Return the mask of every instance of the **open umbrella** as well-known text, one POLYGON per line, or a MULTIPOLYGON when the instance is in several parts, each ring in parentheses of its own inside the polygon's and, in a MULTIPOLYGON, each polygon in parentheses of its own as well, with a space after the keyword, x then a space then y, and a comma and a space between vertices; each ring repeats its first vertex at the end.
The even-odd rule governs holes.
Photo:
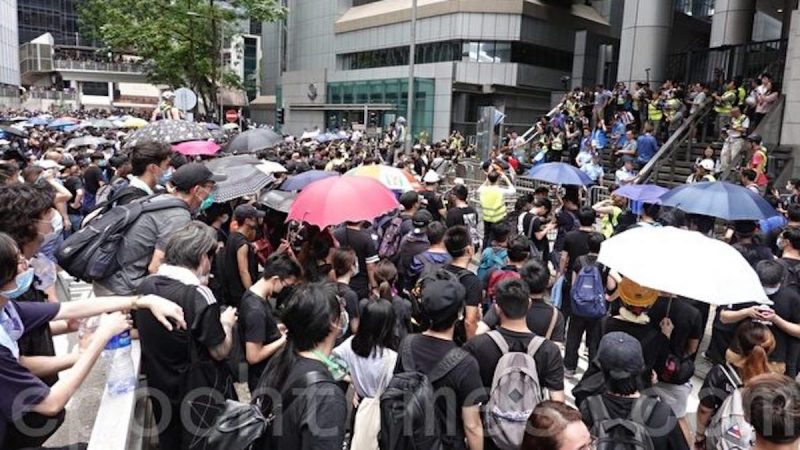
POLYGON ((264 162, 253 155, 246 154, 244 155, 228 155, 216 158, 206 162, 206 166, 213 172, 218 172, 226 168, 247 165, 257 165, 264 162))
POLYGON ((151 123, 133 132, 128 138, 124 148, 130 148, 141 142, 149 140, 169 144, 175 144, 190 141, 199 141, 208 140, 212 138, 209 132, 201 125, 197 123, 180 120, 162 120, 151 123))
POLYGON ((688 184, 677 187, 664 194, 661 198, 661 205, 675 207, 688 213, 699 214, 729 220, 757 220, 769 218, 779 214, 770 204, 759 195, 744 187, 726 182, 719 181, 715 182, 704 182, 688 184))
POLYGON ((270 190, 262 195, 260 199, 260 203, 270 208, 283 213, 288 213, 290 208, 297 196, 297 192, 290 192, 275 190, 270 190))
POLYGON ((90 121, 90 126, 95 128, 98 129, 108 129, 115 128, 115 126, 112 122, 112 121, 104 119, 95 119, 90 121))
POLYGON ((297 191, 301 190, 313 182, 326 178, 339 176, 339 173, 331 171, 315 170, 311 170, 299 174, 288 177, 280 186, 279 189, 285 191, 297 191))
POLYGON ((739 252, 731 246, 721 241, 709 238, 700 233, 669 227, 637 227, 619 234, 603 242, 597 261, 646 287, 716 305, 722 305, 753 302, 769 302, 754 270, 739 252))
POLYGON ((27 121, 30 124, 34 126, 46 125, 50 123, 51 119, 49 119, 44 117, 39 116, 32 118, 27 121))
POLYGON ((612 192, 614 194, 637 202, 652 203, 660 203, 660 197, 669 190, 658 185, 648 184, 637 185, 633 184, 628 184, 612 192))
POLYGON ((66 148, 69 149, 74 148, 96 146, 111 142, 104 138, 92 136, 81 136, 83 137, 74 138, 68 141, 66 148))
POLYGON ((594 182, 584 173, 574 166, 565 163, 557 162, 542 164, 535 166, 528 171, 525 175, 531 178, 553 184, 564 185, 590 185, 594 182))
POLYGON ((413 177, 401 169, 384 165, 368 165, 354 168, 347 172, 344 176, 362 176, 375 179, 379 181, 388 188, 395 191, 405 192, 410 191, 415 189, 415 183, 419 188, 419 185, 413 177))
POLYGON ((281 173, 287 172, 287 169, 282 165, 276 162, 270 161, 261 161, 259 164, 255 165, 256 168, 266 174, 281 173))
POLYGON ((259 150, 273 147, 283 142, 283 138, 279 134, 272 130, 263 128, 249 130, 236 136, 226 147, 226 152, 239 154, 248 153, 253 153, 259 150))
POLYGON ((52 121, 48 124, 48 128, 61 128, 78 124, 80 120, 68 117, 63 117, 52 121))
POLYGON ((257 194, 266 186, 275 181, 275 178, 271 175, 265 174, 252 165, 239 166, 223 168, 220 173, 226 175, 227 179, 216 184, 215 189, 215 202, 219 203, 228 201, 248 195, 257 194))
POLYGON ((382 184, 376 180, 370 178, 355 176, 346 177, 330 177, 315 182, 309 185, 299 193, 289 212, 287 220, 293 220, 323 227, 340 224, 349 221, 371 220, 399 207, 394 194, 382 184))
POLYGON ((134 117, 130 117, 123 121, 119 124, 121 128, 141 128, 146 126, 150 123, 143 119, 134 117))
POLYGON ((5 135, 9 135, 19 137, 26 137, 28 136, 27 132, 24 131, 14 126, 3 126, 5 127, 0 127, 0 131, 2 131, 5 135))
POLYGON ((177 144, 172 146, 172 149, 177 152, 187 156, 202 155, 215 155, 220 150, 220 146, 216 143, 212 141, 190 141, 177 144))

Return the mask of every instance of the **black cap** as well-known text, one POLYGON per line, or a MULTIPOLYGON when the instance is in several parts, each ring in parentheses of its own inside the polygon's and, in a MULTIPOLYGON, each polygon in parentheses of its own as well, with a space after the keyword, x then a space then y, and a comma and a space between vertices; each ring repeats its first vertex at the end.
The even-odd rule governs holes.
POLYGON ((466 293, 464 288, 459 282, 444 280, 435 280, 426 283, 421 294, 422 300, 422 307, 425 313, 431 317, 445 316, 459 310, 464 305, 466 293))
POLYGON ((424 228, 433 220, 432 214, 426 209, 421 209, 416 211, 412 218, 412 223, 414 227, 419 229, 424 228))
POLYGON ((747 138, 748 141, 754 142, 759 144, 762 142, 762 138, 759 134, 755 133, 751 133, 747 138))
POLYGON ((755 231, 757 227, 757 222, 750 220, 738 220, 734 222, 734 229, 735 233, 745 236, 752 235, 755 231))
POLYGON ((208 169, 207 167, 200 163, 189 163, 182 166, 175 171, 170 180, 171 184, 181 191, 186 192, 196 186, 209 182, 220 182, 228 178, 225 175, 215 174, 208 169))
POLYGON ((632 336, 623 332, 610 332, 601 339, 598 349, 596 361, 604 371, 608 373, 615 379, 624 379, 637 376, 643 371, 645 366, 640 342, 632 336))
POLYGON ((249 204, 243 204, 236 207, 234 211, 234 218, 238 220, 242 219, 253 218, 263 218, 266 213, 249 204))

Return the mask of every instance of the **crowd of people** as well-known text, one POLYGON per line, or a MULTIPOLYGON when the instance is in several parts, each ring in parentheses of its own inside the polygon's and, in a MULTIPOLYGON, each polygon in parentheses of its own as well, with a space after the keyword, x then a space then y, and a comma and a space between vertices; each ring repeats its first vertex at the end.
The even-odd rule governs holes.
MULTIPOLYGON (((0 399, 2 449, 40 447, 63 420, 65 403, 83 383, 109 340, 130 328, 142 347, 142 367, 162 449, 218 448, 207 432, 228 415, 244 388, 264 428, 237 438, 261 448, 412 448, 589 449, 627 442, 658 450, 716 447, 734 424, 753 449, 795 448, 800 437, 800 389, 795 381, 800 357, 800 290, 796 273, 800 255, 800 180, 793 181, 788 198, 745 172, 758 192, 771 197, 784 214, 780 221, 731 221, 723 237, 751 263, 774 307, 750 304, 718 308, 712 318, 708 305, 652 290, 603 266, 597 258, 604 241, 631 228, 672 226, 714 235, 714 219, 646 203, 635 214, 621 196, 587 207, 580 188, 543 188, 522 193, 513 184, 518 169, 569 151, 585 173, 603 180, 602 151, 623 155, 617 184, 630 183, 687 108, 700 106, 705 86, 698 85, 688 105, 680 87, 668 84, 655 93, 641 83, 629 92, 620 84, 613 93, 598 86, 592 101, 579 90, 568 95, 559 113, 542 121, 532 152, 516 134, 483 165, 485 182, 476 189, 459 182, 444 190, 449 165, 473 152, 458 132, 442 142, 416 145, 407 155, 399 151, 403 123, 381 140, 349 133, 331 142, 292 136, 274 148, 258 150, 257 157, 284 165, 273 186, 312 169, 344 172, 361 165, 393 164, 417 181, 418 189, 396 194, 400 208, 369 221, 350 221, 327 228, 287 221, 286 213, 261 204, 256 196, 215 202, 216 185, 226 179, 208 168, 208 158, 188 158, 153 140, 125 148, 126 132, 87 128, 67 132, 35 125, 24 138, 9 133, 0 172, 0 399), (697 357, 714 363, 701 388, 696 424, 686 421, 697 357), (94 298, 70 302, 59 289, 63 270, 92 284, 94 298), (52 337, 82 329, 81 351, 56 356, 52 337), (82 134, 105 139, 88 147, 68 148, 68 140, 82 134), (709 318, 714 331, 706 354, 699 352, 709 318), (591 364, 585 372, 578 367, 583 346, 591 364), (736 398, 746 422, 729 412, 736 398), (103 315, 93 332, 85 319, 103 315), (82 260, 82 247, 101 257, 82 260), (571 393, 565 392, 565 379, 578 383, 571 393)), ((716 113, 729 132, 747 136, 727 86, 716 113)), ((721 169, 707 156, 698 162, 697 181, 707 180, 721 169)), ((751 133, 752 153, 761 144, 751 133)))

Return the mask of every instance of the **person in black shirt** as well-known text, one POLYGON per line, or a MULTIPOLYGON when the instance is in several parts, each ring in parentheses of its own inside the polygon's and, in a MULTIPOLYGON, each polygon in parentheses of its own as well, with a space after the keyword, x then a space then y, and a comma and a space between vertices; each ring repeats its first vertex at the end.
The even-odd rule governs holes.
POLYGON ((542 260, 546 265, 550 260, 550 243, 547 235, 553 230, 557 228, 557 224, 548 218, 552 209, 552 203, 548 198, 543 199, 535 199, 531 211, 523 217, 522 226, 522 231, 533 243, 538 250, 542 260))
POLYGON ((580 202, 579 193, 576 189, 568 188, 563 199, 563 208, 556 214, 557 234, 551 255, 551 262, 556 269, 560 268, 561 255, 564 249, 564 241, 568 232, 578 229, 580 225, 577 214, 579 209, 580 202))
POLYGON ((477 227, 478 219, 478 215, 474 208, 467 203, 468 193, 468 188, 463 185, 455 185, 451 192, 451 198, 454 204, 448 210, 446 217, 446 226, 449 228, 457 226, 477 227))
POLYGON ((238 307, 243 294, 251 286, 258 275, 258 265, 256 256, 251 244, 256 237, 259 220, 265 216, 264 212, 247 203, 236 207, 234 211, 234 220, 237 225, 236 230, 231 233, 224 248, 221 272, 224 283, 226 295, 226 304, 238 307))
POLYGON ((425 190, 422 191, 421 195, 423 199, 423 207, 430 212, 434 221, 442 221, 447 213, 441 197, 437 192, 438 186, 440 179, 439 175, 434 170, 429 170, 422 179, 425 184, 425 190))
POLYGON ((271 435, 265 437, 267 448, 333 450, 341 450, 345 435, 347 416, 347 404, 344 391, 334 383, 345 376, 347 370, 330 357, 336 340, 347 326, 343 321, 343 311, 332 283, 319 282, 302 285, 295 290, 283 313, 283 322, 287 330, 287 341, 285 346, 269 360, 253 396, 265 416, 272 414, 276 397, 281 399, 281 420, 274 423, 271 435))
POLYGON ((347 222, 345 226, 338 229, 333 232, 334 237, 340 246, 352 248, 355 251, 358 261, 356 274, 350 279, 350 287, 357 293, 359 298, 368 298, 371 288, 375 287, 374 276, 375 265, 379 262, 377 236, 369 231, 362 228, 361 222, 347 222))
POLYGON ((458 279, 466 291, 465 305, 466 304, 464 325, 466 333, 464 338, 469 339, 475 335, 477 330, 481 312, 480 310, 483 298, 483 286, 478 276, 468 269, 475 252, 475 248, 472 244, 469 232, 466 227, 458 226, 447 229, 444 239, 445 247, 453 259, 450 264, 445 265, 444 269, 449 271, 458 277, 458 279))
MULTIPOLYGON (((597 361, 604 375, 607 391, 582 403, 580 409, 585 423, 591 429, 595 427, 594 418, 596 413, 591 406, 592 402, 599 399, 606 408, 611 419, 628 419, 635 403, 645 396, 640 393, 639 382, 643 375, 649 372, 643 354, 643 347, 636 338, 623 332, 612 332, 604 336, 599 344, 597 361)), ((667 405, 650 396, 654 404, 651 415, 645 418, 631 417, 631 419, 646 427, 653 443, 654 450, 688 450, 689 446, 678 425, 677 419, 667 405)))
MULTIPOLYGON (((453 341, 455 325, 464 309, 465 287, 451 281, 437 280, 426 284, 422 292, 423 314, 428 321, 427 326, 428 330, 420 335, 409 335, 401 345, 395 373, 416 371, 425 374, 430 374, 449 352, 459 350, 453 341), (407 361, 402 357, 405 346, 409 346, 414 362, 407 361)), ((443 429, 445 448, 453 449, 482 448, 483 440, 483 429, 480 413, 480 405, 485 402, 486 397, 481 380, 478 363, 473 356, 465 353, 459 363, 443 377, 432 384, 437 393, 435 397, 437 421, 441 424, 451 424, 443 429), (454 398, 457 404, 451 404, 454 398), (452 423, 456 425, 453 430, 452 423)))
POLYGON ((160 394, 151 396, 156 421, 167 426, 159 434, 160 445, 164 448, 186 449, 197 436, 203 423, 214 418, 210 416, 222 406, 218 399, 236 399, 232 375, 224 361, 228 356, 233 345, 233 327, 236 322, 236 308, 229 308, 223 312, 210 289, 200 280, 208 275, 216 244, 215 234, 211 228, 200 222, 194 221, 173 233, 166 246, 164 262, 155 274, 145 279, 139 287, 140 294, 155 294, 175 302, 183 309, 188 329, 184 331, 168 331, 150 311, 142 311, 136 315, 142 350, 142 371, 147 376, 149 388, 160 394), (181 420, 180 411, 191 411, 191 421, 181 420), (208 394, 196 396, 197 389, 210 390, 208 394), (191 404, 187 403, 187 394, 192 396, 191 404))
POLYGON ((80 175, 80 170, 77 164, 73 163, 64 169, 65 176, 64 181, 64 186, 70 193, 72 197, 66 204, 67 212, 71 227, 69 231, 73 232, 79 230, 83 219, 83 215, 81 211, 81 201, 84 194, 83 181, 80 175))
POLYGON ((96 196, 97 192, 107 181, 99 164, 105 163, 104 155, 100 152, 95 152, 90 155, 91 164, 84 170, 83 175, 84 194, 81 211, 84 215, 89 213, 95 208, 96 202, 96 196))
POLYGON ((343 337, 337 341, 337 344, 344 340, 356 332, 359 324, 359 298, 355 291, 351 289, 349 284, 356 271, 357 258, 355 252, 349 248, 339 248, 333 251, 332 260, 333 269, 336 277, 336 286, 338 295, 343 299, 346 312, 350 321, 343 337))
POLYGON ((287 255, 270 255, 267 261, 262 277, 245 292, 241 300, 239 327, 245 358, 248 365, 248 385, 251 391, 254 391, 269 358, 285 344, 286 338, 278 326, 278 320, 275 316, 275 297, 284 290, 296 284, 302 276, 302 271, 298 263, 287 255))

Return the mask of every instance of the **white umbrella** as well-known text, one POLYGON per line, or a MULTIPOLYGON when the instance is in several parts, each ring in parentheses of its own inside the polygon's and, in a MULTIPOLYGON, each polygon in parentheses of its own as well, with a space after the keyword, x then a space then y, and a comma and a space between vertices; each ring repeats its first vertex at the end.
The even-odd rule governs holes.
POLYGON ((709 238, 699 233, 670 227, 638 227, 626 231, 603 242, 599 256, 599 262, 644 286, 664 292, 686 297, 714 305, 723 305, 753 302, 771 304, 764 291, 756 273, 740 253, 731 246, 721 241, 709 238))
POLYGON ((269 175, 273 173, 282 173, 287 172, 287 169, 282 165, 278 163, 270 161, 264 161, 254 167, 264 173, 269 175))

